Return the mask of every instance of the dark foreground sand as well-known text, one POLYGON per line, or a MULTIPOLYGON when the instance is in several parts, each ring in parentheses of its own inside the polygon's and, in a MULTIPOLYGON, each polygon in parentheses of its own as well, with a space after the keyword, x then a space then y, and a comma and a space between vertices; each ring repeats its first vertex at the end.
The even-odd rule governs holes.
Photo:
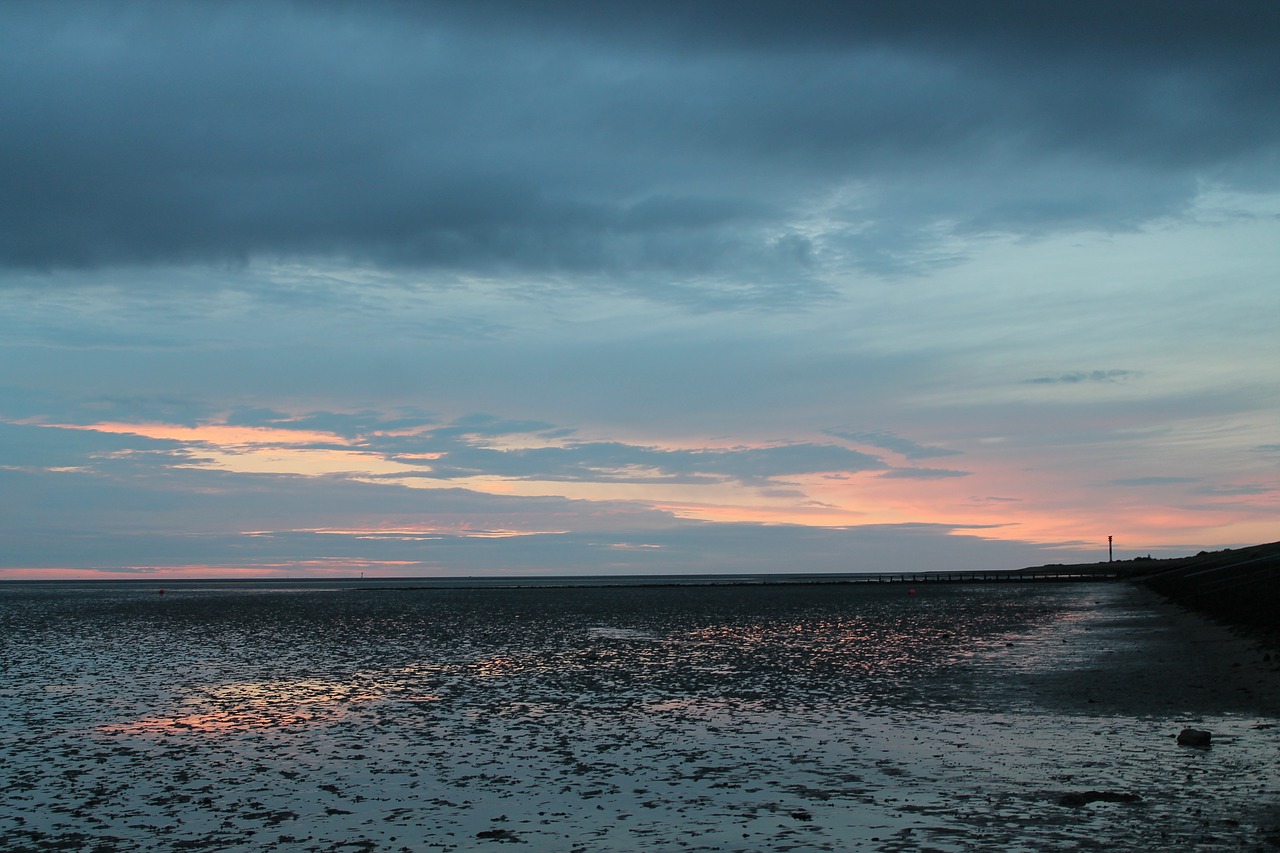
MULTIPOLYGON (((1128 584, 1094 584, 1035 591, 999 590, 1003 608, 1035 596, 1038 608, 951 646, 944 630, 912 650, 910 633, 892 639, 864 673, 793 666, 760 670, 776 687, 749 694, 735 688, 728 652, 779 655, 800 647, 782 634, 826 631, 818 618, 751 631, 710 626, 665 637, 640 622, 595 621, 546 667, 515 641, 458 642, 457 656, 422 661, 389 645, 368 658, 358 656, 359 613, 337 628, 325 657, 235 623, 208 622, 186 637, 184 623, 130 604, 141 641, 122 642, 113 623, 88 620, 79 635, 11 625, 3 637, 8 664, 0 691, 0 850, 483 850, 498 845, 545 851, 712 850, 1263 850, 1280 848, 1280 654, 1248 637, 1128 584), (641 684, 649 656, 668 654, 677 639, 679 656, 661 660, 661 691, 641 684), (1177 746, 1175 735, 1186 725, 1213 732, 1208 750, 1177 746), (556 668, 578 667, 591 660, 568 691, 556 668)), ((909 607, 957 607, 983 592, 924 589, 909 607)), ((885 613, 912 613, 888 598, 885 613)))

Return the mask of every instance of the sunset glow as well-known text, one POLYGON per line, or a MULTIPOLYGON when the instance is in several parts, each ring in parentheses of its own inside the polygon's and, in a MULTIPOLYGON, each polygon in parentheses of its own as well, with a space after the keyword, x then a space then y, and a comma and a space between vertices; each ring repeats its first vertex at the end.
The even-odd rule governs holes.
POLYGON ((603 4, 590 15, 500 7, 480 16, 446 4, 334 7, 265 2, 262 9, 180 4, 156 16, 127 0, 55 12, 33 3, 0 7, 0 93, 5 229, 0 237, 0 578, 304 577, 873 571, 918 566, 1006 568, 1103 557, 1109 535, 1120 557, 1173 555, 1280 539, 1280 173, 1273 43, 1257 20, 1208 6, 1158 27, 1130 7, 984 16, 886 3, 731 9, 603 4))

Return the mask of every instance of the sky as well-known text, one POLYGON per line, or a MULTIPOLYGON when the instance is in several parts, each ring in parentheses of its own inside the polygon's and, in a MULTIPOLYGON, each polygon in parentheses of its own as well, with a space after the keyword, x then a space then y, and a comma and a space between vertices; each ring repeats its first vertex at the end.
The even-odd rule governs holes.
POLYGON ((730 2, 137 2, 14 2, 0 13, 0 578, 400 576, 903 571, 1004 568, 1105 559, 1110 535, 1118 558, 1173 555, 1280 540, 1280 4, 1265 2, 730 2))

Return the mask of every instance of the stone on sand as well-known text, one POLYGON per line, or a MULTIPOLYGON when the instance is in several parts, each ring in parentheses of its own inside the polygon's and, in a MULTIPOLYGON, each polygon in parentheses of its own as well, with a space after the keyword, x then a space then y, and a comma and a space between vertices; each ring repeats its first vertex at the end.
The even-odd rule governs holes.
POLYGON ((1192 728, 1185 728, 1177 735, 1177 743, 1180 745, 1198 747, 1210 747, 1212 736, 1210 732, 1203 730, 1192 728))

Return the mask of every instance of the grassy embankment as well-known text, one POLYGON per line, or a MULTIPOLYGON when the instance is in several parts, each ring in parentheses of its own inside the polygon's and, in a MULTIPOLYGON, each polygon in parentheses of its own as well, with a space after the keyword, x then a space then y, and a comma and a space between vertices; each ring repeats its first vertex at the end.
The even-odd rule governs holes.
POLYGON ((1139 558, 1131 560, 1071 566, 1080 570, 1118 571, 1131 582, 1143 584, 1177 602, 1208 613, 1226 621, 1280 631, 1280 541, 1243 548, 1200 553, 1189 557, 1162 559, 1139 558))

